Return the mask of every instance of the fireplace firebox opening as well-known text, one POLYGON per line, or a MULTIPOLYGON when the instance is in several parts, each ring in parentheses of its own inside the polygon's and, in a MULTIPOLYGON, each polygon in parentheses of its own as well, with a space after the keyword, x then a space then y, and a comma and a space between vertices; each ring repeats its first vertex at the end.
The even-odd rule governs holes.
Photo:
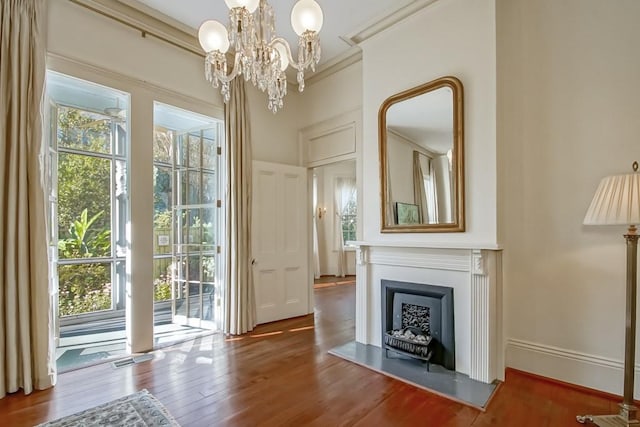
POLYGON ((383 353, 386 357, 388 350, 420 360, 440 365, 449 370, 455 370, 455 345, 454 322, 453 288, 426 284, 396 281, 383 279, 381 283, 382 289, 381 295, 382 309, 382 342, 383 353))

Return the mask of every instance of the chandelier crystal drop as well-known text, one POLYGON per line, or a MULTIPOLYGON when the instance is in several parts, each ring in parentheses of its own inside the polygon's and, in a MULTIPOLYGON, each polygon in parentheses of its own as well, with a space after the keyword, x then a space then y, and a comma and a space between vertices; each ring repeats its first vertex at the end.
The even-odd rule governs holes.
POLYGON ((283 107, 283 99, 287 92, 287 81, 285 71, 290 66, 297 70, 297 79, 299 91, 304 91, 304 71, 310 68, 313 72, 321 57, 319 33, 323 23, 323 11, 315 0, 298 0, 291 11, 291 24, 298 37, 298 55, 296 60, 292 55, 291 48, 285 39, 277 36, 275 29, 275 14, 267 0, 224 0, 229 8, 229 23, 227 27, 215 20, 208 20, 202 23, 198 32, 199 42, 206 53, 205 62, 205 77, 215 88, 219 87, 225 103, 230 99, 230 83, 235 77, 242 76, 268 95, 268 108, 274 113, 283 107), (232 63, 228 64, 228 56, 233 55, 232 63))

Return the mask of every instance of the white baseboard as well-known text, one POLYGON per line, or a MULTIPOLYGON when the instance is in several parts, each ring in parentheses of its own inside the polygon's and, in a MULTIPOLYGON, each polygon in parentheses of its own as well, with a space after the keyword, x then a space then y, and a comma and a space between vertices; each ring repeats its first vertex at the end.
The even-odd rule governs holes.
MULTIPOLYGON (((602 391, 622 396, 623 386, 623 361, 573 351, 556 347, 514 339, 506 339, 506 366, 515 369, 602 391)), ((636 377, 634 394, 636 399, 640 396, 638 380, 639 366, 635 365, 635 377, 636 377)))

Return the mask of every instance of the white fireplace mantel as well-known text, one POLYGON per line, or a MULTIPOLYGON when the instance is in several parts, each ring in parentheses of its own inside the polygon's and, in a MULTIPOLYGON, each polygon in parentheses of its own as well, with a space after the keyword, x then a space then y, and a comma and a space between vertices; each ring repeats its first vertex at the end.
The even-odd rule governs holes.
POLYGON ((476 380, 489 383, 496 379, 504 380, 504 362, 502 330, 501 249, 494 245, 471 245, 463 248, 459 245, 376 242, 357 241, 349 244, 356 247, 356 341, 381 347, 381 280, 385 279, 448 286, 454 289, 455 342, 456 348, 456 370, 476 380))

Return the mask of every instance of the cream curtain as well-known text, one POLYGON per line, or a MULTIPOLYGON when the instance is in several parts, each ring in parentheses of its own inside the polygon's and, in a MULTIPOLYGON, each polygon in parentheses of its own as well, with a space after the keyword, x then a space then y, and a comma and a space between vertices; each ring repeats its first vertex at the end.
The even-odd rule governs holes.
MULTIPOLYGON (((414 187, 414 199, 419 208, 419 223, 427 223, 428 214, 427 207, 427 197, 425 191, 425 178, 423 173, 423 169, 420 152, 414 150, 413 155, 413 165, 414 187)), ((423 156, 425 161, 428 161, 425 155, 423 156)))
POLYGON ((1 0, 0 8, 0 398, 21 388, 26 393, 52 386, 55 381, 54 348, 51 341, 53 336, 52 330, 48 264, 45 187, 43 183, 42 165, 43 155, 41 106, 45 72, 46 2, 41 0, 1 0))
POLYGON ((439 206, 437 188, 438 184, 436 168, 433 160, 429 160, 429 177, 427 180, 427 204, 429 212, 429 218, 428 223, 432 224, 439 222, 439 206))
POLYGON ((313 178, 313 215, 312 217, 313 221, 312 225, 313 249, 313 264, 314 278, 316 279, 320 278, 320 260, 319 249, 318 226, 318 205, 317 184, 318 178, 314 173, 313 178))
POLYGON ((248 110, 243 79, 238 78, 231 81, 231 98, 225 106, 226 154, 226 178, 227 183, 226 198, 225 243, 228 247, 225 269, 225 281, 224 332, 233 335, 242 334, 252 330, 256 324, 256 315, 255 296, 251 260, 251 219, 252 181, 251 164, 252 160, 250 139, 248 110))
POLYGON ((337 268, 336 277, 345 277, 347 272, 346 257, 344 249, 344 237, 342 227, 342 216, 347 203, 349 199, 349 195, 355 190, 355 180, 351 178, 337 178, 334 193, 335 218, 334 219, 334 237, 337 244, 337 268))
POLYGON ((346 257, 344 251, 344 242, 342 230, 342 213, 343 209, 342 198, 342 194, 344 183, 343 179, 338 178, 334 189, 334 220, 333 222, 334 238, 336 245, 337 264, 336 277, 345 277, 346 261, 346 257))

